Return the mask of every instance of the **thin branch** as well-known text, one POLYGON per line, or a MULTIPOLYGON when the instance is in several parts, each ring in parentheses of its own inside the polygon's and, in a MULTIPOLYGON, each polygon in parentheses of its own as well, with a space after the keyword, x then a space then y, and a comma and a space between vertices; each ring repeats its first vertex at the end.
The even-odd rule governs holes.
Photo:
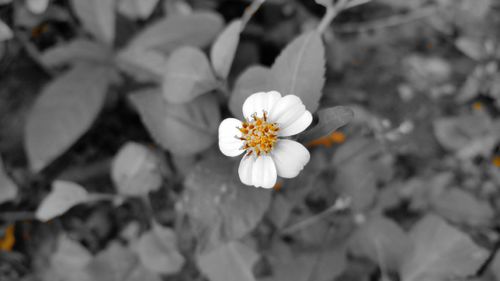
POLYGON ((340 0, 334 5, 328 6, 326 12, 317 28, 317 30, 321 35, 331 23, 336 16, 340 13, 340 11, 344 9, 348 3, 349 0, 340 0))
POLYGON ((382 19, 368 22, 360 24, 346 24, 336 27, 335 30, 336 32, 345 33, 350 33, 365 32, 373 30, 377 30, 396 26, 409 23, 415 21, 419 20, 432 15, 438 11, 440 7, 438 6, 431 6, 424 8, 420 9, 408 14, 401 15, 397 15, 382 19))

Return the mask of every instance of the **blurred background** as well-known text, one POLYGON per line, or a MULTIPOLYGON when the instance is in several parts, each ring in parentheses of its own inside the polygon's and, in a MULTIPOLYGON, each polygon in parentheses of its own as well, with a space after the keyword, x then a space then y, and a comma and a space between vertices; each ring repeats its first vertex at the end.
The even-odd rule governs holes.
POLYGON ((109 281, 113 280, 307 281, 356 280, 495 280, 500 281, 500 69, 500 0, 79 0, 0 0, 0 280, 109 281), (275 89, 271 80, 286 75, 274 63, 278 56, 302 69, 304 89, 320 92, 314 124, 327 125, 324 134, 299 138, 311 153, 311 161, 296 179, 279 180, 273 190, 256 189, 239 184, 236 160, 222 157, 216 144, 218 125, 223 118, 240 115, 242 102, 252 92, 275 89), (197 76, 190 84, 165 82, 176 72, 197 76), (301 34, 316 34, 321 41, 309 43, 301 34), (193 96, 188 100, 178 101, 181 92, 193 96))

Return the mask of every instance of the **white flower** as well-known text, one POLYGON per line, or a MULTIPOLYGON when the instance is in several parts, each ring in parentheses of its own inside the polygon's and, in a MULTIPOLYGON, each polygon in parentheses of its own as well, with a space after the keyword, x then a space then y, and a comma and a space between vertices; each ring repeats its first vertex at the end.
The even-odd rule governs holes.
POLYGON ((253 94, 247 98, 243 105, 243 114, 246 120, 242 122, 234 118, 228 118, 222 121, 219 127, 219 148, 225 156, 235 157, 245 152, 238 169, 240 180, 247 185, 252 185, 256 187, 271 188, 275 185, 278 176, 285 178, 292 178, 297 176, 310 159, 310 155, 307 149, 301 144, 295 141, 281 138, 298 134, 306 129, 312 123, 312 115, 305 107, 300 98, 294 95, 283 96, 274 90, 270 92, 261 92, 253 94))

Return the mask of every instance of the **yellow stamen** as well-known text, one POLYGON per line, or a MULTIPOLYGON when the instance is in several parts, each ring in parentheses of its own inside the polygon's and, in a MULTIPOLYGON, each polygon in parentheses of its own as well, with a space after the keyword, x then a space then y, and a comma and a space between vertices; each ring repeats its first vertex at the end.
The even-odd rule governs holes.
POLYGON ((269 123, 267 119, 267 114, 264 110, 262 118, 258 117, 255 112, 252 116, 252 120, 250 121, 243 122, 242 127, 238 128, 242 134, 242 136, 238 138, 244 141, 244 145, 241 149, 247 150, 247 155, 254 153, 258 156, 262 154, 267 154, 271 152, 275 145, 278 139, 277 134, 279 128, 277 124, 273 123, 269 123))

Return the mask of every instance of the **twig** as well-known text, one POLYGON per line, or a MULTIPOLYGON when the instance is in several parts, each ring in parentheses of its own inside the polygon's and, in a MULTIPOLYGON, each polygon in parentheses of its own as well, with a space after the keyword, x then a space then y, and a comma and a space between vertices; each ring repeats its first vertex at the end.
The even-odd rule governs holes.
POLYGON ((260 7, 266 0, 253 0, 251 4, 247 7, 242 17, 242 29, 243 29, 251 18, 257 11, 260 7))
POLYGON ((401 15, 397 15, 382 19, 368 22, 360 24, 346 24, 336 27, 335 30, 336 32, 345 33, 368 32, 366 31, 383 29, 408 23, 427 17, 433 14, 439 10, 440 6, 431 6, 413 12, 408 14, 401 15))
POLYGON ((289 234, 314 224, 323 219, 327 217, 332 213, 344 210, 350 207, 351 202, 350 198, 340 198, 335 202, 336 203, 324 211, 316 215, 310 217, 291 226, 284 229, 281 233, 289 234))
POLYGON ((318 33, 322 34, 330 24, 334 18, 338 15, 340 11, 344 9, 348 3, 348 0, 339 0, 335 5, 329 6, 328 5, 327 10, 320 23, 317 28, 318 33))

